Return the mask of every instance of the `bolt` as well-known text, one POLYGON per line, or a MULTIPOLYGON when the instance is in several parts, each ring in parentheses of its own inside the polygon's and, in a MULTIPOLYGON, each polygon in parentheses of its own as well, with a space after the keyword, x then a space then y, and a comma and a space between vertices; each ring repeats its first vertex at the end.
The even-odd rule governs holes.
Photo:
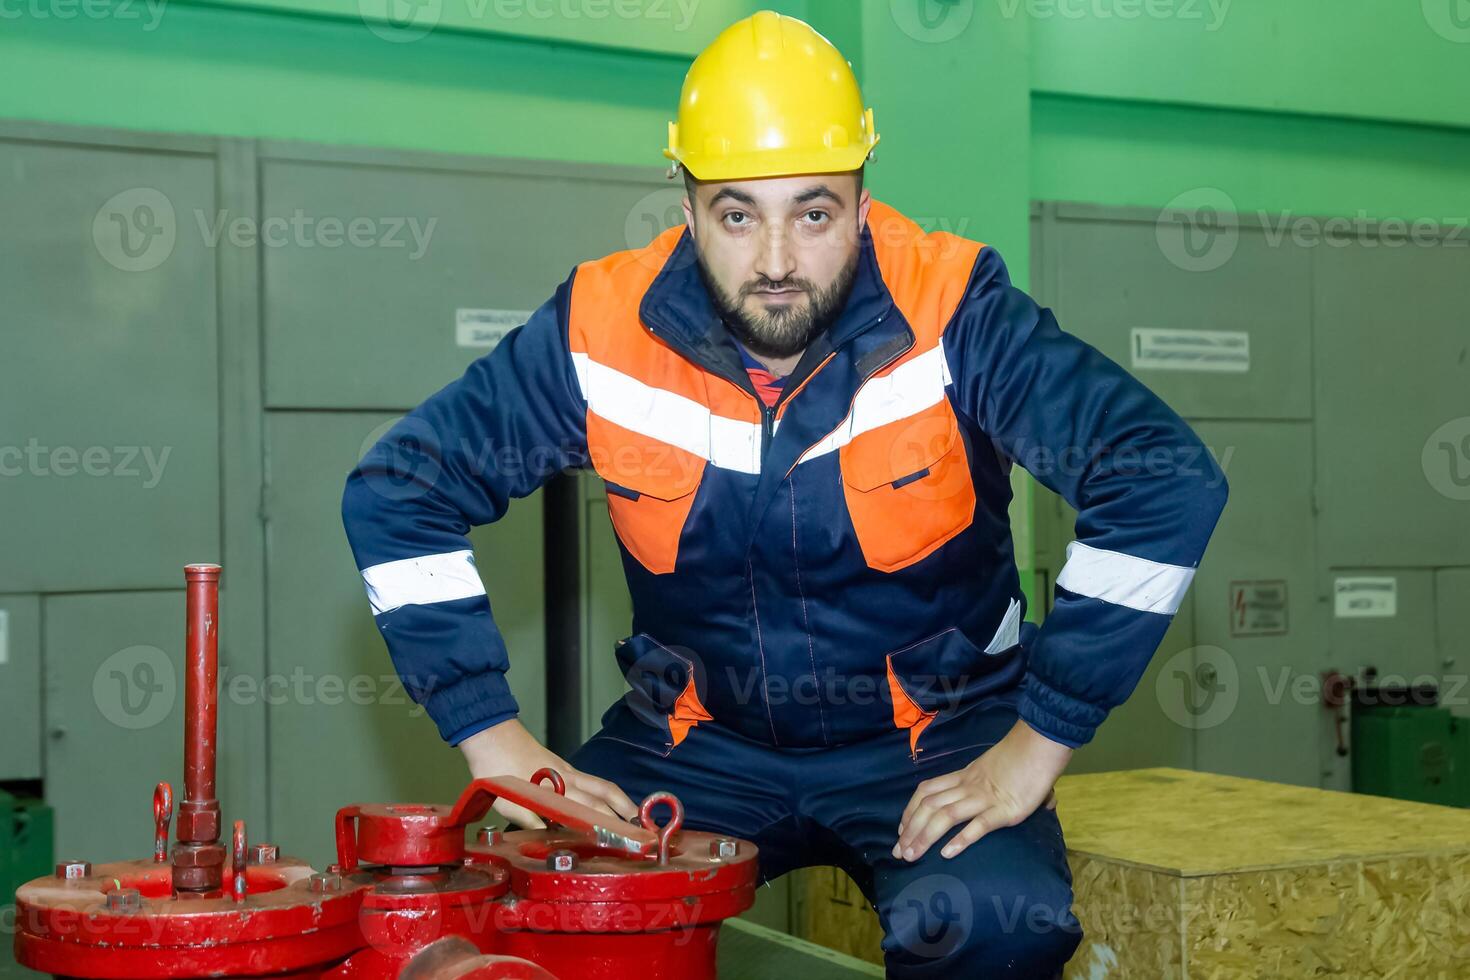
POLYGON ((279 856, 279 849, 276 845, 265 843, 258 843, 249 848, 249 863, 253 865, 264 865, 277 863, 279 856))
POLYGON ((493 846, 502 843, 502 833, 499 829, 486 826, 479 828, 477 835, 477 841, 479 845, 493 846))
POLYGON ((124 914, 136 914, 142 911, 142 897, 139 891, 133 888, 121 888, 107 893, 105 897, 105 908, 110 912, 124 914))
POLYGON ((554 871, 567 872, 574 870, 577 865, 577 857, 574 852, 567 850, 558 850, 550 854, 547 859, 547 868, 554 871))
POLYGON ((735 858, 739 851, 739 841, 731 838, 718 838, 710 842, 710 856, 712 860, 720 861, 735 858))
POLYGON ((55 877, 67 880, 77 880, 90 877, 92 873, 92 866, 89 861, 65 861, 56 865, 55 877))
POLYGON ((331 894, 340 893, 343 889, 343 880, 340 875, 332 873, 315 873, 308 878, 308 889, 314 894, 331 894))

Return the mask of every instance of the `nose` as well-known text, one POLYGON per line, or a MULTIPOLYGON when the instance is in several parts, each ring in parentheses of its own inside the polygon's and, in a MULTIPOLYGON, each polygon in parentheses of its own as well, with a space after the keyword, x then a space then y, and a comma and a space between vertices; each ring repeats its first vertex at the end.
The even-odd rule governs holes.
POLYGON ((793 273, 795 266, 795 259, 784 229, 771 222, 762 231, 761 244, 754 270, 770 282, 780 283, 793 273))

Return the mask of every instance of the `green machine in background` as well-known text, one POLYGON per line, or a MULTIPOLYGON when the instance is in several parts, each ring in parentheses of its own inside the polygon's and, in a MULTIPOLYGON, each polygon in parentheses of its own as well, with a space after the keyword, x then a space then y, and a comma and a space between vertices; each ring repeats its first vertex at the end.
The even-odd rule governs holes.
POLYGON ((1470 807, 1470 719, 1457 717, 1444 707, 1393 698, 1393 703, 1367 703, 1359 697, 1352 709, 1352 762, 1353 788, 1357 792, 1441 805, 1470 807))
POLYGON ((16 888, 27 881, 51 873, 54 866, 54 828, 53 811, 39 800, 18 798, 0 790, 0 905, 12 904, 16 888))

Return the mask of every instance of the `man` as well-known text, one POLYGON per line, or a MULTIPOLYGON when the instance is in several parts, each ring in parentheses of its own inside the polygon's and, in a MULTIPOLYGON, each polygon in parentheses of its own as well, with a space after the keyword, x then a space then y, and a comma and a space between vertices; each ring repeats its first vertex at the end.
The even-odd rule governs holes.
POLYGON ((802 865, 833 864, 850 872, 879 912, 892 977, 1055 976, 1079 942, 1062 836, 1049 794, 1073 752, 1133 689, 1177 608, 1225 501, 1224 480, 1185 423, 1123 370, 1071 336, 1011 283, 995 250, 949 234, 928 234, 862 189, 863 166, 878 137, 847 62, 804 22, 763 11, 730 27, 691 65, 666 153, 686 174, 685 222, 644 246, 581 264, 529 321, 386 435, 348 480, 343 517, 382 632, 410 688, 478 776, 561 769, 571 796, 628 818, 646 793, 668 788, 684 801, 689 826, 755 840, 767 880, 802 865), (590 467, 603 478, 634 604, 634 634, 616 650, 633 691, 604 714, 602 730, 567 761, 546 750, 520 724, 504 676, 508 659, 464 535, 565 467, 590 467), (1078 508, 1077 533, 1043 628, 1027 626, 1007 518, 1011 461, 1019 461, 1078 508))

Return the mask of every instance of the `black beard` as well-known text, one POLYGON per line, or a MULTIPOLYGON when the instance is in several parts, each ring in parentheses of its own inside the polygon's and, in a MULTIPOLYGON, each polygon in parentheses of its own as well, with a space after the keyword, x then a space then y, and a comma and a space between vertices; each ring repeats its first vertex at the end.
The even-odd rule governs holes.
POLYGON ((819 291, 806 279, 789 278, 780 285, 802 289, 809 298, 809 303, 799 307, 795 304, 769 308, 766 313, 751 315, 740 304, 758 289, 774 288, 776 284, 762 277, 744 286, 737 297, 731 297, 716 283, 706 267, 702 255, 698 257, 699 271, 716 310, 735 337, 754 355, 770 358, 787 358, 799 354, 837 319, 845 305, 856 275, 860 253, 856 251, 829 287, 819 291))

